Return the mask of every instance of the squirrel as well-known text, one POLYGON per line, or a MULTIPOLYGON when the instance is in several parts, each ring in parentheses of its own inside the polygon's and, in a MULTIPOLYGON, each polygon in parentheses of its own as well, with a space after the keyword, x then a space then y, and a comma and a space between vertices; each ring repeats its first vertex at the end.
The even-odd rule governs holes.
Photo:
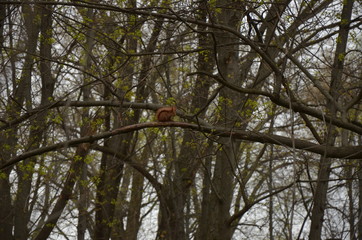
POLYGON ((157 121, 162 122, 172 121, 172 116, 173 118, 176 114, 176 106, 173 106, 169 107, 163 107, 159 108, 156 112, 156 117, 157 121))

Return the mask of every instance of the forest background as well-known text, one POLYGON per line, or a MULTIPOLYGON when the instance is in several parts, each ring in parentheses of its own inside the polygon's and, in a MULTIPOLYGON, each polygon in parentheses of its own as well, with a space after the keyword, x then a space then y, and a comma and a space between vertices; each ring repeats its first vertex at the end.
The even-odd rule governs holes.
POLYGON ((196 240, 261 239, 362 239, 362 3, 356 0, 279 0, 261 1, 225 0, 145 1, 141 0, 63 1, 0 1, 0 239, 47 239, 113 239, 126 240, 145 239, 196 240), (156 122, 155 111, 162 106, 177 106, 177 115, 172 122, 156 122))

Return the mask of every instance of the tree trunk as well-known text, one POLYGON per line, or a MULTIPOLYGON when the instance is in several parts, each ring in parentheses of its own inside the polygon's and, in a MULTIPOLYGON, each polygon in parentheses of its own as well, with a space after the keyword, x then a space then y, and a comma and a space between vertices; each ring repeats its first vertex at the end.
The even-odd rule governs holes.
POLYGON ((326 207, 327 189, 328 191, 329 176, 331 168, 331 159, 329 158, 321 157, 320 160, 318 177, 318 181, 313 199, 313 203, 314 203, 311 216, 311 225, 309 239, 312 240, 321 240, 321 229, 322 231, 324 212, 326 207))
MULTIPOLYGON (((209 204, 208 217, 209 220, 205 239, 209 240, 214 239, 231 239, 233 232, 231 227, 225 224, 230 217, 230 210, 234 187, 234 176, 233 174, 236 163, 238 149, 241 142, 236 143, 232 138, 220 138, 217 143, 218 147, 213 174, 209 204)), ((241 83, 239 77, 241 73, 239 64, 238 47, 229 43, 238 41, 232 34, 224 32, 216 32, 215 34, 218 53, 216 61, 219 70, 218 74, 226 81, 239 86, 241 83)), ((219 107, 221 111, 221 116, 219 124, 231 127, 238 122, 238 117, 237 110, 241 108, 243 100, 243 96, 239 93, 234 92, 230 89, 222 89, 220 92, 220 102, 219 107)), ((218 22, 231 28, 237 30, 242 13, 240 9, 244 8, 243 3, 235 3, 232 1, 223 0, 216 3, 220 6, 223 6, 221 12, 215 14, 218 22)))
MULTIPOLYGON (((27 30, 36 33, 32 33, 33 50, 34 54, 39 30, 39 27, 42 37, 40 44, 40 54, 41 58, 40 63, 40 74, 42 82, 41 97, 41 105, 47 105, 53 95, 55 80, 52 76, 50 63, 48 59, 51 59, 51 43, 50 39, 52 38, 52 6, 46 6, 39 11, 41 25, 39 26, 37 24, 27 23, 31 26, 27 30)), ((15 202, 15 218, 14 222, 15 228, 15 238, 21 240, 21 239, 25 240, 29 238, 29 231, 26 224, 29 222, 31 213, 29 211, 29 200, 28 198, 31 192, 34 169, 36 159, 35 157, 24 161, 17 167, 17 171, 19 180, 18 185, 18 189, 15 202)), ((31 123, 29 141, 27 149, 30 150, 39 148, 42 142, 45 132, 47 128, 46 124, 46 112, 38 113, 36 117, 31 123)), ((28 20, 34 22, 37 15, 37 8, 35 8, 34 16, 28 20)), ((32 65, 29 59, 29 66, 33 66, 32 65)), ((31 69, 27 74, 31 75, 31 69)), ((33 59, 32 54, 29 58, 33 59)))
MULTIPOLYGON (((351 17, 354 0, 347 0, 343 6, 339 28, 339 33, 337 39, 338 39, 335 53, 333 67, 331 77, 330 93, 332 97, 337 103, 335 103, 330 100, 328 101, 327 106, 328 110, 332 116, 337 116, 337 107, 339 95, 339 89, 341 89, 343 69, 344 57, 346 49, 349 30, 349 25, 351 17)), ((322 156, 320 162, 317 186, 313 199, 314 199, 314 203, 312 211, 309 240, 320 240, 322 236, 323 219, 326 205, 328 185, 331 166, 331 159, 322 156)), ((325 140, 326 146, 333 146, 336 138, 336 127, 329 125, 325 140)))
POLYGON ((0 239, 7 239, 12 240, 13 238, 12 229, 13 231, 13 225, 12 221, 13 213, 13 209, 12 205, 10 192, 9 175, 9 171, 3 171, 1 172, 0 183, 0 235, 0 239))
MULTIPOLYGON (((161 239, 183 240, 189 238, 185 229, 185 217, 188 213, 186 212, 185 205, 190 196, 190 188, 193 184, 196 172, 201 162, 196 157, 199 151, 192 146, 196 144, 193 133, 186 131, 184 134, 179 154, 173 163, 174 171, 172 176, 165 177, 173 180, 164 186, 164 193, 166 206, 161 207, 163 208, 161 215, 158 238, 161 239)), ((210 86, 210 79, 202 75, 197 75, 196 84, 193 90, 193 94, 189 104, 191 108, 190 112, 192 112, 201 118, 205 115, 205 108, 207 104, 210 86)), ((210 51, 204 51, 198 55, 197 70, 203 72, 211 72, 214 65, 214 60, 210 51)), ((206 49, 210 44, 210 37, 206 35, 202 32, 206 31, 206 26, 199 25, 198 29, 201 33, 198 36, 198 47, 206 49)), ((200 1, 198 8, 198 20, 206 22, 207 14, 207 1, 200 1)), ((188 105, 186 102, 179 105, 188 105)))
POLYGON ((358 179, 358 220, 357 224, 358 234, 358 239, 362 239, 362 159, 360 159, 359 164, 358 175, 357 173, 358 179))

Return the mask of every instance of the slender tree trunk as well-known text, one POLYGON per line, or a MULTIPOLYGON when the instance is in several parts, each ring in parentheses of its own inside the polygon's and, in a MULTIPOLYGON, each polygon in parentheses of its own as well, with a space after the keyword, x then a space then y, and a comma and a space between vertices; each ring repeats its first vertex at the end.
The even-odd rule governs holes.
MULTIPOLYGON (((269 238, 270 240, 274 240, 274 222, 273 224, 274 206, 273 197, 272 194, 269 200, 268 219, 269 217, 269 238)), ((270 153, 269 167, 268 171, 269 169, 268 175, 269 173, 268 180, 268 188, 270 195, 273 191, 273 156, 274 148, 275 147, 271 146, 270 153)), ((273 125, 274 121, 273 122, 271 125, 273 125)))
MULTIPOLYGON (((125 234, 123 239, 132 240, 137 240, 138 233, 141 223, 140 215, 141 213, 143 192, 144 186, 144 176, 134 169, 132 169, 132 185, 130 202, 128 208, 127 222, 125 234)), ((147 165, 147 156, 154 145, 152 141, 150 144, 147 144, 142 153, 138 162, 140 165, 145 166, 147 165)), ((152 135, 147 138, 152 139, 155 137, 154 132, 150 134, 152 135)))
MULTIPOLYGON (((211 181, 211 175, 212 157, 210 156, 205 159, 205 162, 203 168, 203 172, 202 193, 201 212, 198 220, 199 226, 197 230, 196 236, 195 240, 202 240, 207 239, 207 237, 209 229, 209 223, 210 219, 209 218, 211 209, 210 208, 210 203, 211 181)), ((208 149, 210 153, 213 148, 213 146, 211 141, 209 141, 208 145, 208 149)))
POLYGON ((85 239, 85 235, 87 224, 87 219, 88 211, 87 213, 88 203, 88 188, 84 185, 88 182, 87 175, 87 165, 85 162, 80 170, 79 189, 78 210, 79 214, 78 215, 77 235, 77 240, 83 240, 85 239))
MULTIPOLYGON (((79 187, 78 212, 78 223, 77 228, 78 240, 84 240, 87 226, 88 204, 88 190, 85 184, 87 183, 87 177, 88 165, 84 162, 79 170, 79 179, 78 183, 79 187)), ((96 18, 94 9, 87 9, 85 22, 89 21, 89 25, 86 31, 86 37, 85 50, 84 63, 83 68, 85 72, 91 72, 92 64, 92 51, 94 47, 95 39, 95 31, 92 26, 92 23, 94 23, 96 18)), ((92 118, 89 112, 88 108, 82 110, 82 121, 81 136, 92 135, 96 128, 91 121, 92 118)), ((89 78, 87 74, 83 74, 83 84, 81 88, 83 95, 83 100, 86 102, 92 100, 91 87, 89 84, 89 78)))
MULTIPOLYGON (((19 84, 14 84, 14 103, 11 103, 12 106, 10 115, 14 118, 20 114, 21 110, 21 105, 22 107, 25 99, 27 101, 24 108, 28 109, 31 108, 31 100, 30 96, 31 88, 31 78, 33 70, 34 56, 38 40, 39 26, 38 24, 34 24, 35 20, 38 16, 38 9, 36 5, 33 10, 28 6, 23 6, 22 10, 24 14, 24 24, 27 36, 27 52, 25 59, 19 84)), ((16 197, 14 204, 14 233, 15 239, 27 239, 28 235, 28 231, 27 226, 29 217, 28 206, 28 197, 30 190, 33 171, 32 167, 26 168, 21 168, 17 167, 18 183, 16 197)), ((13 127, 13 130, 8 133, 8 144, 15 146, 17 141, 17 129, 13 127)), ((30 160, 22 162, 21 166, 27 166, 27 164, 33 165, 30 160)), ((31 139, 28 147, 33 148, 34 141, 36 142, 35 138, 31 139)), ((4 205, 0 208, 6 207, 4 205)), ((9 202, 4 204, 9 204, 9 202)))
POLYGON ((326 201, 328 186, 330 170, 331 170, 331 159, 329 158, 321 157, 319 167, 318 181, 317 185, 313 199, 314 199, 314 203, 312 211, 311 224, 309 239, 312 240, 321 240, 321 229, 322 231, 324 213, 326 205, 326 201))
POLYGON ((362 239, 362 160, 361 158, 359 162, 358 177, 358 220, 357 224, 358 234, 358 239, 362 239))
MULTIPOLYGON (((331 168, 331 159, 321 156, 317 185, 314 197, 314 203, 312 211, 310 232, 309 239, 312 240, 320 240, 322 236, 323 219, 326 205, 329 176, 331 168)), ((338 92, 341 87, 343 69, 344 57, 340 57, 345 55, 346 48, 349 30, 349 25, 351 17, 354 0, 348 0, 344 2, 342 11, 337 44, 334 58, 334 62, 331 77, 330 93, 334 100, 338 101, 339 94, 338 92)), ((326 135, 325 143, 329 146, 333 146, 336 138, 336 127, 329 125, 327 134, 326 135)), ((336 116, 337 108, 336 103, 329 101, 327 104, 327 108, 332 116, 336 116)))
MULTIPOLYGON (((13 238, 12 232, 13 226, 12 222, 13 216, 13 209, 10 191, 9 174, 11 169, 7 169, 4 171, 0 171, 0 176, 1 174, 0 181, 0 239, 7 239, 12 240, 13 238)), ((10 153, 7 149, 8 149, 8 137, 0 132, 0 153, 1 159, 0 163, 3 164, 10 158, 10 153)), ((4 26, 7 15, 6 12, 7 5, 0 5, 0 46, 4 46, 4 26)), ((9 26, 11 28, 10 23, 9 26)))
POLYGON ((7 17, 6 11, 7 5, 3 4, 1 5, 0 6, 0 46, 4 46, 4 29, 5 21, 7 17))
POLYGON ((350 165, 346 167, 346 175, 347 181, 346 186, 347 184, 348 200, 348 211, 348 221, 350 229, 350 240, 356 240, 355 227, 355 215, 354 211, 355 209, 354 198, 354 194, 353 179, 352 181, 353 176, 352 172, 353 168, 352 169, 353 164, 349 161, 350 164, 347 165, 350 165))

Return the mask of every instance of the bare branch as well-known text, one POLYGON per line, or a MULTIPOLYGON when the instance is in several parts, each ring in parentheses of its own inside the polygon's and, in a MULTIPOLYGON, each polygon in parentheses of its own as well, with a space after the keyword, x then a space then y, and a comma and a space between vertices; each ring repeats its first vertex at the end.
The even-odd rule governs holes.
POLYGON ((0 165, 0 170, 4 169, 30 157, 31 157, 53 151, 56 151, 66 147, 72 147, 84 143, 92 143, 98 140, 108 138, 116 135, 123 134, 147 128, 164 127, 178 127, 208 133, 214 136, 231 137, 241 140, 245 140, 253 142, 268 143, 289 147, 295 146, 296 149, 304 150, 306 151, 333 158, 360 159, 362 158, 362 146, 336 147, 321 145, 307 141, 298 139, 295 139, 293 144, 292 138, 270 134, 257 133, 221 127, 217 127, 205 126, 182 122, 146 122, 148 123, 143 123, 125 126, 114 130, 102 133, 62 142, 23 153, 11 159, 1 166, 0 165))

